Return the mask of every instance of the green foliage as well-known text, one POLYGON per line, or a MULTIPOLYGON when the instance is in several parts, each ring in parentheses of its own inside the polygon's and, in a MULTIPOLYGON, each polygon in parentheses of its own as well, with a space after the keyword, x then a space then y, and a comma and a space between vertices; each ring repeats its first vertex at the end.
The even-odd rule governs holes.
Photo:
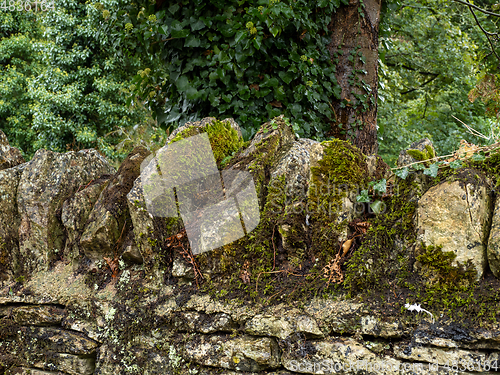
POLYGON ((487 43, 467 8, 450 0, 428 0, 400 3, 394 2, 388 5, 382 22, 380 40, 379 97, 378 115, 380 154, 390 165, 394 163, 400 150, 405 148, 411 143, 425 137, 432 140, 438 154, 451 154, 462 138, 477 144, 482 143, 480 138, 469 135, 464 127, 450 116, 454 115, 484 134, 488 134, 493 123, 485 114, 485 105, 479 100, 471 103, 468 98, 468 94, 475 86, 477 79, 484 67, 482 63, 487 43))
POLYGON ((320 0, 275 1, 261 0, 257 2, 212 0, 205 2, 199 1, 165 1, 161 11, 156 11, 152 3, 141 1, 125 5, 119 10, 110 14, 102 32, 111 35, 118 56, 149 56, 134 78, 134 92, 155 111, 158 121, 170 127, 207 116, 219 118, 232 117, 241 125, 244 139, 248 140, 262 123, 283 113, 293 121, 295 131, 301 136, 323 137, 329 120, 333 115, 329 99, 340 96, 340 90, 334 74, 335 70, 326 47, 329 41, 328 23, 334 10, 341 3, 320 0))
POLYGON ((386 179, 381 179, 381 180, 369 182, 368 186, 369 188, 360 192, 360 195, 356 196, 356 201, 362 203, 370 203, 370 207, 374 213, 378 214, 382 212, 385 208, 385 204, 379 199, 386 193, 387 187, 387 183, 386 179))
MULTIPOLYGON (((132 127, 147 117, 147 111, 141 106, 127 107, 126 100, 129 95, 131 71, 137 72, 138 59, 122 59, 110 51, 111 36, 101 33, 100 24, 104 22, 102 10, 89 2, 77 1, 55 0, 55 10, 35 13, 22 11, 0 12, 2 39, 0 46, 0 127, 4 130, 12 144, 20 148, 29 159, 37 149, 44 148, 61 152, 71 149, 97 147, 110 158, 124 157, 112 147, 121 140, 115 135, 105 139, 105 135, 119 128, 132 127)), ((116 9, 124 5, 117 1, 109 0, 103 6, 116 9)))

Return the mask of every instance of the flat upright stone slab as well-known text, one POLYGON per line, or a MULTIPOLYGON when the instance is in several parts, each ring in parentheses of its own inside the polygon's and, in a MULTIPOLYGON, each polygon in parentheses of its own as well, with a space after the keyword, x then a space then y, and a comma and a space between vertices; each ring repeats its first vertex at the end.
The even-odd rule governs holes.
POLYGON ((114 173, 113 167, 95 150, 85 150, 61 154, 41 149, 37 151, 33 158, 23 170, 18 188, 17 201, 21 222, 19 228, 19 267, 23 268, 26 273, 42 270, 47 270, 51 262, 56 260, 63 250, 65 238, 64 228, 60 220, 60 211, 64 201, 75 193, 80 186, 85 185, 104 174, 114 173))

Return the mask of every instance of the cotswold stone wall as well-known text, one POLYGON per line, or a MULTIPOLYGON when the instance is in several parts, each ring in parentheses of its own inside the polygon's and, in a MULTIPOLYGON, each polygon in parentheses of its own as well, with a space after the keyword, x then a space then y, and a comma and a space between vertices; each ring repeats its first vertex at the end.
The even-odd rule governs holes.
MULTIPOLYGON (((27 163, 0 132, 0 289, 0 373, 11 374, 360 374, 411 374, 500 373, 500 206, 496 194, 498 156, 492 154, 484 164, 467 166, 459 171, 443 171, 436 180, 417 173, 404 181, 391 177, 387 166, 377 157, 366 157, 345 141, 321 142, 297 138, 284 118, 277 118, 263 125, 252 141, 234 154, 227 143, 242 135, 233 120, 227 137, 210 138, 212 148, 220 147, 217 167, 226 171, 246 171, 252 174, 261 222, 254 231, 231 243, 219 238, 225 245, 196 256, 191 253, 183 220, 154 216, 148 208, 141 166, 156 162, 148 150, 137 147, 116 170, 95 149, 60 154, 40 149, 27 163), (377 215, 355 197, 370 181, 388 178, 390 188, 382 199, 383 209, 377 215)), ((177 129, 168 142, 202 133, 214 119, 206 119, 177 129)), ((224 182, 224 191, 228 198, 235 185, 224 182)), ((228 213, 222 212, 220 222, 225 224, 228 213)), ((223 232, 209 233, 212 240, 223 232)))

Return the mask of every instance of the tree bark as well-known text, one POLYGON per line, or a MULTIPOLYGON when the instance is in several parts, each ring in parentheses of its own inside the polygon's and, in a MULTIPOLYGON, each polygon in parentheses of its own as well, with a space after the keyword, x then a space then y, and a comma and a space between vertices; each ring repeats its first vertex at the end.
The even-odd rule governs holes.
POLYGON ((331 125, 330 135, 343 139, 348 139, 365 154, 369 155, 376 154, 378 150, 377 135, 378 59, 378 38, 381 4, 381 0, 349 0, 349 4, 341 6, 333 16, 328 28, 332 33, 331 41, 328 47, 332 61, 336 64, 336 78, 341 88, 341 99, 333 98, 332 105, 335 112, 334 121, 331 125))

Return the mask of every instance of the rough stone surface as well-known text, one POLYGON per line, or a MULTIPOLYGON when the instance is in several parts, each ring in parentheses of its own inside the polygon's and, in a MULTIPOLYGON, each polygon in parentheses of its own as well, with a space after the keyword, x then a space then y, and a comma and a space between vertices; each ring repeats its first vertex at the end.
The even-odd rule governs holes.
POLYGON ((247 336, 232 338, 225 336, 215 335, 207 337, 201 335, 195 339, 187 342, 186 347, 186 352, 187 358, 192 360, 199 364, 241 371, 259 371, 279 367, 279 348, 276 342, 272 339, 266 337, 262 338, 247 336))
POLYGON ((25 163, 25 161, 21 153, 17 148, 10 146, 7 138, 4 132, 0 130, 0 171, 6 169, 11 168, 17 165, 25 163))
POLYGON ((102 191, 107 185, 109 183, 110 175, 103 175, 102 177, 91 182, 90 185, 79 191, 63 203, 61 220, 66 230, 67 237, 65 253, 72 258, 76 257, 79 253, 79 249, 78 244, 87 220, 98 198, 102 191))
POLYGON ((125 159, 116 173, 111 179, 106 187, 102 192, 87 220, 85 230, 82 235, 80 240, 80 244, 86 256, 93 260, 100 259, 104 256, 110 257, 114 257, 119 249, 121 254, 121 247, 130 227, 129 215, 126 196, 130 191, 133 186, 134 182, 140 175, 140 166, 143 160, 151 153, 143 147, 136 147, 125 159))
POLYGON ((424 138, 423 140, 417 141, 413 143, 406 149, 401 151, 397 161, 397 166, 400 167, 413 163, 417 162, 418 160, 409 155, 405 152, 409 149, 415 149, 420 151, 424 151, 426 146, 430 146, 433 150, 434 148, 432 143, 428 138, 424 138))
POLYGON ((314 319, 306 315, 294 314, 292 313, 287 316, 275 315, 271 316, 259 315, 254 316, 245 326, 245 332, 257 336, 272 336, 281 339, 285 339, 296 333, 303 334, 307 337, 321 337, 324 335, 318 327, 314 319))
POLYGON ((18 244, 19 240, 19 226, 21 221, 18 214, 17 197, 18 186, 21 176, 26 164, 21 165, 0 171, 0 264, 0 281, 5 280, 12 279, 18 269, 20 264, 18 244))
POLYGON ((500 279, 500 197, 497 196, 495 203, 490 233, 487 250, 487 258, 491 270, 496 277, 500 279))
POLYGON ((77 191, 80 186, 85 185, 104 174, 114 173, 113 167, 95 150, 85 150, 61 154, 45 150, 38 150, 31 161, 24 169, 18 186, 17 203, 21 222, 19 228, 19 267, 23 268, 26 272, 47 269, 50 263, 57 259, 64 249, 65 236, 63 226, 60 219, 63 202, 77 191))
POLYGON ((444 182, 428 190, 421 198, 418 203, 418 220, 417 224, 418 236, 418 242, 426 246, 442 246, 442 252, 453 252, 457 255, 453 265, 460 263, 465 265, 470 260, 477 272, 477 279, 481 278, 487 263, 486 250, 483 244, 486 243, 489 226, 489 218, 490 198, 485 184, 475 185, 458 181, 451 182, 444 182))

